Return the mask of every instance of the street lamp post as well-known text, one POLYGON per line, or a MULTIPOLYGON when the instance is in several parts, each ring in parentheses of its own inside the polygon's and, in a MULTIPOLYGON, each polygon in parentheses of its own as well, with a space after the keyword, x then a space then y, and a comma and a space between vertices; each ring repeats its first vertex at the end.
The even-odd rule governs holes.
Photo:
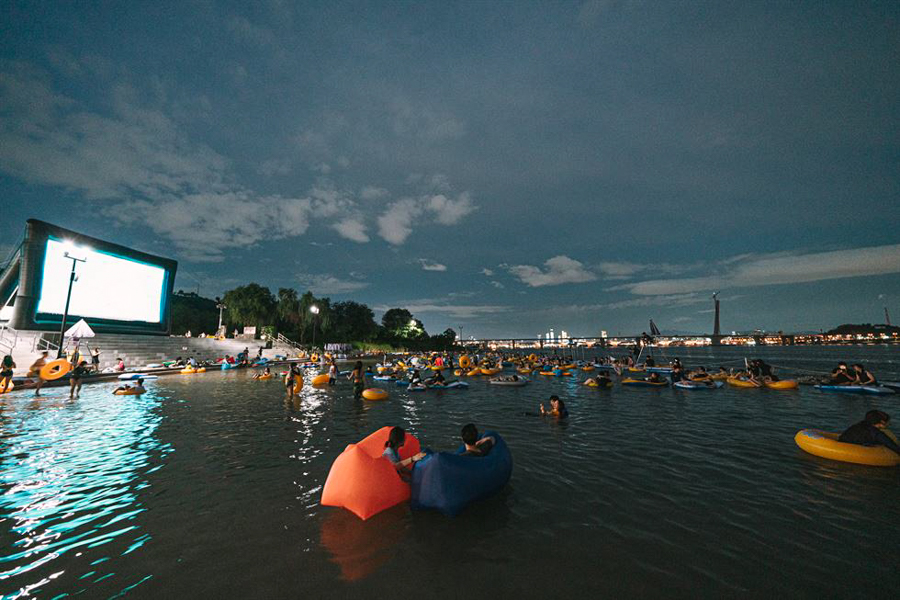
POLYGON ((315 338, 317 326, 318 315, 320 311, 319 307, 313 304, 310 308, 310 312, 314 315, 313 332, 313 338, 312 347, 315 348, 315 338))
POLYGON ((70 305, 71 295, 73 284, 77 279, 76 272, 76 267, 78 262, 86 262, 86 258, 78 258, 67 251, 63 254, 65 258, 72 260, 72 266, 69 281, 66 301, 60 329, 60 343, 57 358, 62 358, 64 353, 64 338, 68 313, 70 305))
POLYGON ((225 304, 216 297, 217 304, 216 306, 219 311, 219 315, 217 332, 217 336, 225 337, 223 329, 223 310, 227 308, 225 304))

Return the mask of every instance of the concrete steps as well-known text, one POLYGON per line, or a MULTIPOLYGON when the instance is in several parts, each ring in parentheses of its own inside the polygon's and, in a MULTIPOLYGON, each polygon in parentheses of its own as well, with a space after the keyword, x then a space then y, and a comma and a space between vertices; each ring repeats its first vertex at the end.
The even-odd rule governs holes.
MULTIPOLYGON (((83 358, 90 364, 90 348, 100 348, 100 370, 115 367, 118 358, 122 357, 128 370, 140 368, 147 365, 175 359, 178 355, 185 359, 192 356, 197 360, 215 361, 227 355, 234 356, 248 348, 251 357, 255 357, 260 346, 264 345, 260 340, 192 338, 139 335, 99 334, 97 336, 81 342, 80 349, 83 358)), ((13 358, 17 365, 16 375, 24 375, 31 364, 40 356, 40 352, 32 351, 35 337, 40 337, 40 332, 20 332, 17 343, 12 352, 13 358)), ((297 353, 288 347, 280 346, 263 351, 263 356, 272 359, 279 355, 284 356, 292 356, 297 353)), ((51 352, 50 360, 55 358, 55 354, 51 352)))

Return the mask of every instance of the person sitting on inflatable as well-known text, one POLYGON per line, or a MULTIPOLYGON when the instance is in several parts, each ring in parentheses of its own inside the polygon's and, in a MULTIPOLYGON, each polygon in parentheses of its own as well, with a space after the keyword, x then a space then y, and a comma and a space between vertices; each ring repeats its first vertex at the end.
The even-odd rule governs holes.
POLYGON ((435 371, 433 376, 427 381, 431 385, 436 385, 443 386, 445 383, 445 379, 440 371, 435 371))
POLYGON ((411 373, 409 381, 410 385, 418 385, 422 383, 421 377, 418 369, 413 369, 412 373, 411 373))
POLYGON ((134 386, 127 385, 120 386, 113 391, 113 395, 120 392, 128 391, 134 393, 143 393, 147 391, 143 386, 144 378, 138 378, 134 386))
POLYGON ((560 419, 568 417, 568 412, 563 401, 561 401, 557 395, 551 395, 549 399, 550 406, 550 410, 546 409, 543 403, 541 403, 540 408, 541 415, 552 416, 560 419))
POLYGON ((392 463, 404 481, 408 481, 410 477, 409 471, 412 465, 426 456, 425 452, 420 452, 404 460, 400 460, 399 448, 403 446, 405 442, 405 430, 400 427, 396 426, 391 429, 388 440, 385 443, 385 448, 382 455, 392 463))
POLYGON ((647 379, 647 381, 654 383, 660 383, 663 381, 657 372, 652 372, 647 379))
POLYGON ((690 380, 683 371, 683 370, 680 364, 679 364, 672 367, 671 377, 672 383, 688 380, 690 380))
POLYGON ((900 447, 895 440, 884 432, 890 421, 890 415, 878 410, 871 410, 866 413, 864 420, 851 426, 839 436, 838 441, 847 443, 874 446, 880 445, 885 446, 900 455, 900 447))
POLYGON ((848 385, 855 384, 855 379, 848 371, 847 364, 843 361, 838 363, 838 366, 831 372, 830 381, 830 385, 848 385))
POLYGON ((465 451, 461 454, 464 456, 482 457, 487 455, 490 451, 495 443, 494 438, 489 436, 479 439, 479 434, 475 424, 469 423, 462 428, 461 433, 462 440, 465 445, 465 451))
POLYGON ((262 373, 257 373, 252 376, 253 379, 258 379, 262 377, 266 377, 267 378, 272 375, 270 369, 267 365, 262 373))
POLYGON ((648 356, 645 361, 644 366, 647 367, 655 367, 655 360, 652 356, 648 356))
POLYGON ((861 364, 853 364, 853 375, 855 378, 855 382, 857 385, 868 386, 877 386, 878 384, 876 379, 872 373, 865 369, 865 367, 861 364))
POLYGON ((775 376, 773 367, 764 362, 762 359, 755 359, 754 362, 756 366, 763 381, 768 382, 775 382, 779 381, 779 377, 775 376))

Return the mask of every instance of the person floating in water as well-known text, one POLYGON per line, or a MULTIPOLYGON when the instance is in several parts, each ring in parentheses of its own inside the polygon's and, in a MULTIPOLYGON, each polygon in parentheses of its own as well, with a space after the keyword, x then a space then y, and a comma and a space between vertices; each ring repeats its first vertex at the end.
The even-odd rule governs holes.
POLYGON ((487 455, 490 451, 495 443, 495 439, 491 436, 487 436, 480 439, 477 428, 474 424, 470 423, 462 427, 461 434, 462 440, 465 446, 465 451, 461 454, 464 456, 471 456, 482 457, 487 455))
POLYGON ((895 440, 884 431, 890 422, 890 415, 878 410, 871 410, 866 413, 864 420, 851 426, 839 436, 838 441, 847 443, 871 446, 884 446, 900 455, 900 447, 895 440))
POLYGON ((138 378, 134 386, 126 385, 120 386, 113 391, 113 393, 125 392, 129 392, 135 394, 141 394, 147 391, 146 390, 143 385, 144 379, 142 378, 138 378))
POLYGON ((546 409, 542 402, 540 406, 540 411, 541 415, 552 416, 560 419, 568 417, 568 412, 563 401, 556 395, 551 395, 549 399, 550 409, 546 409))

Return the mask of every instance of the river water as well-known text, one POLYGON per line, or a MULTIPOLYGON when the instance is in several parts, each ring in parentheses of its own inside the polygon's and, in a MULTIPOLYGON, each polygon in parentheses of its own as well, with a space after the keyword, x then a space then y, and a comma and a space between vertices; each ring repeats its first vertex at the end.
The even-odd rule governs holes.
MULTIPOLYGON (((900 416, 900 398, 825 394, 807 386, 793 392, 749 389, 685 392, 670 389, 588 389, 571 380, 537 377, 525 388, 497 388, 473 377, 470 389, 410 394, 395 386, 388 402, 355 402, 346 381, 333 390, 306 389, 299 400, 287 401, 278 381, 253 381, 245 370, 161 378, 141 397, 111 396, 112 383, 84 387, 81 398, 70 402, 59 389, 36 401, 27 390, 0 397, 0 593, 4 598, 113 597, 399 597, 458 598, 465 594, 540 597, 593 593, 608 597, 818 597, 895 596, 900 583, 896 551, 900 522, 900 471, 831 462, 802 453, 792 441, 796 430, 807 427, 840 430, 874 407, 900 416), (503 434, 516 461, 511 482, 500 495, 471 507, 455 518, 397 507, 364 522, 344 510, 317 504, 330 465, 345 446, 386 425, 400 424, 432 449, 456 448, 460 425, 470 421, 503 434), (572 417, 564 424, 526 415, 553 392, 566 400, 572 417)), ((782 367, 824 372, 840 359, 866 362, 881 379, 900 379, 900 351, 891 347, 757 348, 750 352, 782 367)), ((688 365, 716 366, 749 355, 746 347, 667 351, 660 359, 678 355, 688 365)))

